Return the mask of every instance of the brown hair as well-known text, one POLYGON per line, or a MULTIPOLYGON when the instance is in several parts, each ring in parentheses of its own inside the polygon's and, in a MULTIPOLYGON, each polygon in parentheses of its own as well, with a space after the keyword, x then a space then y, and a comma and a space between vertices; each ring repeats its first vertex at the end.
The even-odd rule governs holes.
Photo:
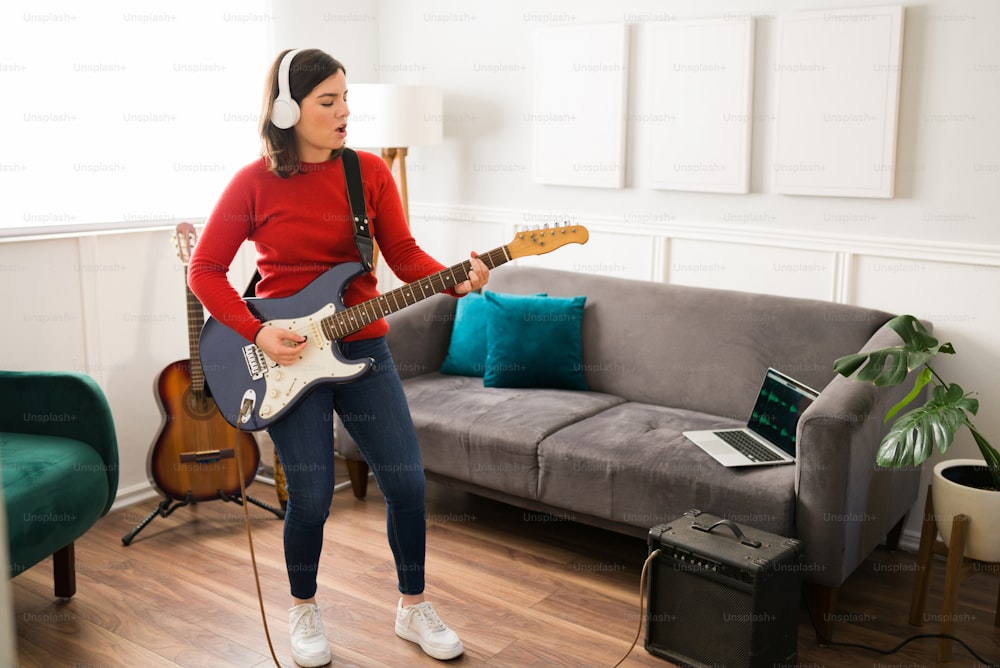
MULTIPOLYGON (((262 153, 268 160, 271 171, 284 178, 298 172, 300 164, 296 145, 294 128, 280 129, 270 122, 274 99, 278 96, 278 72, 282 58, 292 50, 288 49, 278 54, 270 68, 265 83, 262 111, 259 122, 259 131, 262 142, 262 153)), ((304 49, 295 55, 289 70, 289 92, 295 102, 299 103, 318 85, 339 71, 347 72, 344 65, 320 49, 304 49)))

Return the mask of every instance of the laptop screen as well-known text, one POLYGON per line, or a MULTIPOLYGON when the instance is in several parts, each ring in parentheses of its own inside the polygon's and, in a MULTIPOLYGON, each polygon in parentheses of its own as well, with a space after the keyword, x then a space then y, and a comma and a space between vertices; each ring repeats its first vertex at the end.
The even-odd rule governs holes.
POLYGON ((756 399, 747 427, 777 446, 792 457, 796 456, 796 429, 798 420, 801 414, 813 401, 817 395, 815 391, 801 383, 773 369, 769 369, 756 399))

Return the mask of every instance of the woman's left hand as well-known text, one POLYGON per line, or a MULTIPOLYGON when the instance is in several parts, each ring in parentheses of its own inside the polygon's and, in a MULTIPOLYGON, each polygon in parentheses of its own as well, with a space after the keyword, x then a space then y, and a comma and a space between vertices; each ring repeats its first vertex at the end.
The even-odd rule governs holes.
POLYGON ((489 270, 483 262, 478 257, 477 253, 473 251, 470 256, 471 269, 469 275, 469 279, 455 286, 454 291, 456 294, 463 295, 483 287, 488 283, 489 277, 489 270))

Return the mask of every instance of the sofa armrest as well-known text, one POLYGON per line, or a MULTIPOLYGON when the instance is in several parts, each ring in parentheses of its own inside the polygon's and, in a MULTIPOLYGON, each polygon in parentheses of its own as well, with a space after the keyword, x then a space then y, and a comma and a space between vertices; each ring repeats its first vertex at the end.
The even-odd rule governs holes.
MULTIPOLYGON (((864 561, 897 523, 908 513, 919 494, 920 468, 886 469, 876 465, 876 451, 889 426, 883 417, 912 387, 912 378, 895 387, 877 387, 838 375, 822 391, 819 397, 803 414, 800 423, 796 477, 796 537, 804 542, 805 560, 814 570, 806 574, 808 579, 818 584, 837 587, 864 561)), ((861 350, 865 351, 900 344, 900 338, 891 330, 882 327, 861 350)))
POLYGON ((449 295, 440 294, 419 302, 387 317, 390 328, 387 341, 401 378, 406 378, 432 372, 439 369, 447 354, 455 313, 457 299, 449 295))
POLYGON ((0 430, 15 433, 60 436, 85 442, 100 454, 107 474, 110 493, 102 515, 108 513, 117 493, 119 473, 119 456, 115 429, 111 411, 105 395, 97 383, 88 375, 76 372, 44 371, 0 371, 0 430))

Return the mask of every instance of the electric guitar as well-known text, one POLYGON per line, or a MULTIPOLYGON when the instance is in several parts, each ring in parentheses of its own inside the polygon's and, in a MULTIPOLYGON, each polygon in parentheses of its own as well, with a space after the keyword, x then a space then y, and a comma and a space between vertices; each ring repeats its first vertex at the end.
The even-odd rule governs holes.
MULTIPOLYGON (((471 264, 469 260, 348 308, 343 305, 342 294, 351 280, 365 271, 361 263, 345 263, 332 267, 294 295, 282 298, 253 298, 246 300, 251 312, 265 324, 286 328, 307 337, 308 342, 299 360, 291 366, 283 367, 275 363, 257 346, 214 318, 207 319, 201 334, 200 347, 207 382, 225 420, 242 430, 253 431, 264 429, 281 418, 313 389, 322 384, 348 382, 365 375, 374 361, 369 358, 350 360, 341 353, 338 341, 381 318, 468 280, 471 264)), ((479 256, 490 270, 516 258, 547 253, 571 243, 585 244, 590 234, 582 225, 562 225, 538 230, 519 232, 511 242, 479 256)))
POLYGON ((245 477, 244 486, 250 485, 256 475, 260 461, 259 449, 253 436, 245 432, 236 434, 220 413, 207 389, 198 347, 198 335, 204 324, 203 306, 187 286, 186 273, 196 238, 196 231, 191 223, 181 223, 176 226, 175 244, 184 267, 189 339, 189 359, 172 363, 161 372, 157 380, 157 395, 166 420, 149 454, 148 469, 154 486, 170 498, 194 502, 238 496, 241 492, 236 447, 238 447, 245 477))

